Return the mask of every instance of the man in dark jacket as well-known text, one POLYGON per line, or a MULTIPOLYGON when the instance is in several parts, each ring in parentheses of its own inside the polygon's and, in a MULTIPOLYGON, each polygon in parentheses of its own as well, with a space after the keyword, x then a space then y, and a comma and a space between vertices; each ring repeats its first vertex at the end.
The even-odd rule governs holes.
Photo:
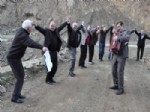
POLYGON ((60 34, 59 34, 61 30, 63 30, 64 27, 67 26, 68 22, 67 24, 67 21, 62 24, 58 27, 56 27, 56 25, 54 21, 51 21, 49 25, 49 28, 45 28, 45 29, 41 27, 40 26, 35 24, 35 28, 41 33, 43 34, 45 38, 44 45, 45 46, 47 47, 50 53, 52 65, 52 67, 51 71, 47 73, 47 77, 46 77, 45 81, 47 84, 51 84, 56 83, 53 78, 54 78, 54 76, 57 70, 57 52, 59 52, 62 44, 62 42, 60 38, 60 34))
POLYGON ((135 33, 138 37, 138 39, 137 48, 138 46, 137 51, 137 57, 136 61, 139 61, 139 54, 140 56, 140 59, 142 59, 144 52, 145 44, 145 40, 148 39, 150 40, 150 37, 146 36, 148 35, 144 33, 144 30, 141 30, 141 33, 138 33, 136 29, 135 32, 135 33), (140 51, 141 51, 141 55, 140 55, 140 51))
POLYGON ((90 36, 91 38, 88 46, 89 48, 89 64, 92 64, 90 65, 94 64, 93 60, 94 52, 94 48, 97 42, 98 38, 98 34, 100 33, 99 26, 96 26, 98 27, 93 30, 89 31, 90 32, 90 36))
POLYGON ((23 103, 23 99, 25 98, 21 93, 22 88, 23 86, 25 73, 24 72, 23 66, 21 60, 21 59, 24 55, 27 47, 35 48, 40 49, 44 51, 48 50, 46 49, 48 48, 44 47, 41 45, 35 42, 31 39, 30 39, 29 35, 32 30, 32 21, 28 20, 25 20, 22 25, 22 26, 17 32, 10 48, 8 53, 7 58, 9 64, 13 72, 16 79, 15 89, 14 90, 11 101, 17 103, 23 103))
POLYGON ((112 72, 114 84, 114 86, 110 87, 110 89, 114 89, 118 91, 117 92, 116 95, 120 95, 124 93, 124 71, 126 60, 128 57, 128 46, 129 38, 132 33, 128 31, 124 30, 124 25, 122 21, 121 21, 116 24, 117 26, 118 38, 115 40, 117 41, 121 44, 121 48, 119 52, 120 53, 114 53, 114 55, 112 63, 112 72))
MULTIPOLYGON (((112 38, 115 31, 114 30, 114 23, 110 29, 110 33, 109 44, 110 46, 111 45, 112 38)), ((108 60, 112 60, 113 58, 113 53, 110 48, 110 47, 109 45, 109 47, 108 60)))
POLYGON ((76 49, 79 45, 81 41, 81 34, 79 30, 83 27, 82 25, 78 27, 78 25, 75 21, 72 25, 71 27, 69 23, 67 29, 68 27, 68 38, 67 45, 71 54, 71 59, 72 57, 71 62, 71 63, 69 71, 69 75, 72 77, 76 76, 75 75, 74 72, 76 57, 76 49))
POLYGON ((100 33, 99 46, 99 61, 103 61, 103 57, 105 49, 105 42, 107 34, 108 33, 111 28, 112 30, 112 27, 111 27, 108 29, 105 28, 107 27, 101 27, 100 33))

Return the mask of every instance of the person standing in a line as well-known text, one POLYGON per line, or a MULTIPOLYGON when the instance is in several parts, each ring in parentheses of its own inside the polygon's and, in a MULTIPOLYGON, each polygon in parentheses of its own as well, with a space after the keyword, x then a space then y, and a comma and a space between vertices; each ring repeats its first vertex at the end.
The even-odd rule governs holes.
POLYGON ((140 33, 137 32, 137 30, 135 30, 135 34, 138 36, 137 49, 137 57, 136 61, 139 61, 139 55, 141 60, 143 57, 145 45, 145 40, 148 39, 150 40, 150 36, 149 38, 148 35, 144 33, 144 29, 143 31, 142 29, 140 33), (140 52, 141 52, 141 53, 140 54, 140 52))
POLYGON ((57 71, 57 52, 59 52, 62 44, 62 42, 60 38, 60 31, 63 30, 64 27, 67 26, 67 25, 69 21, 69 19, 66 20, 68 21, 66 21, 58 27, 57 27, 55 22, 53 21, 51 21, 48 28, 43 28, 38 25, 35 24, 35 28, 41 33, 43 34, 45 38, 44 45, 45 46, 47 47, 50 53, 52 65, 52 68, 50 72, 48 72, 45 80, 46 83, 51 85, 52 84, 57 82, 54 79, 54 77, 57 71))
POLYGON ((81 53, 80 54, 79 62, 79 66, 82 70, 82 68, 87 68, 85 65, 85 61, 87 54, 87 50, 88 38, 89 40, 88 35, 89 35, 88 30, 90 29, 89 26, 87 28, 85 27, 82 28, 82 35, 80 49, 81 53))
POLYGON ((24 55, 27 47, 35 48, 40 49, 44 51, 49 50, 45 47, 44 47, 41 45, 32 40, 29 36, 32 30, 33 24, 34 23, 30 20, 25 20, 22 24, 22 26, 17 32, 10 48, 7 56, 8 63, 10 66, 14 74, 16 81, 15 86, 12 97, 11 101, 15 103, 21 103, 25 102, 22 100, 25 99, 25 96, 22 95, 21 92, 24 82, 24 77, 25 75, 24 70, 21 59, 24 55))
POLYGON ((115 32, 114 25, 114 23, 110 29, 110 35, 109 44, 110 46, 109 47, 108 60, 112 60, 113 58, 113 52, 112 52, 110 47, 111 45, 112 38, 115 32))
POLYGON ((68 47, 71 54, 71 63, 69 71, 69 76, 73 77, 77 74, 74 73, 75 66, 76 58, 77 51, 76 50, 80 44, 81 40, 81 32, 80 31, 83 27, 83 25, 78 26, 78 23, 74 22, 72 23, 72 27, 69 23, 67 27, 68 29, 68 34, 67 47, 68 47))
POLYGON ((108 31, 114 27, 111 26, 110 28, 106 29, 106 27, 101 27, 100 32, 99 45, 99 61, 103 61, 103 58, 105 50, 105 44, 107 33, 110 32, 108 31))
POLYGON ((90 65, 94 64, 93 60, 94 52, 94 48, 96 44, 98 39, 98 35, 100 32, 99 26, 97 26, 97 28, 88 32, 90 32, 90 35, 89 35, 91 38, 88 45, 89 49, 89 64, 92 64, 90 65))

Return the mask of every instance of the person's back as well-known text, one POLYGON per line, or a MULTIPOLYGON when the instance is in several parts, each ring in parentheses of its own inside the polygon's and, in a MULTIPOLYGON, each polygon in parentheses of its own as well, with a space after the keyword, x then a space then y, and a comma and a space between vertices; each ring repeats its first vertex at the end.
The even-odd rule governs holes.
POLYGON ((106 39, 107 32, 102 30, 100 33, 100 40, 98 40, 102 43, 105 43, 106 39))
POLYGON ((7 58, 17 59, 21 59, 23 57, 26 50, 27 46, 34 48, 35 48, 39 47, 37 48, 42 49, 42 46, 36 43, 32 40, 30 39, 29 34, 25 29, 21 28, 17 31, 17 32, 10 48, 8 53, 7 58))

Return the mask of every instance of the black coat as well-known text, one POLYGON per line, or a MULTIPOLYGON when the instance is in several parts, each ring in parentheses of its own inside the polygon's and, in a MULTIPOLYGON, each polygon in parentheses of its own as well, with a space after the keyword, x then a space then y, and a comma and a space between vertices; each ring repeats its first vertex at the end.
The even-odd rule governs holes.
POLYGON ((35 48, 40 49, 42 50, 43 46, 39 44, 32 40, 29 36, 29 34, 25 29, 21 28, 20 28, 17 32, 10 48, 8 52, 7 59, 21 59, 24 55, 27 47, 35 48))
POLYGON ((84 27, 82 25, 79 27, 78 27, 77 31, 74 31, 71 27, 69 23, 67 29, 68 27, 68 35, 67 46, 68 48, 72 47, 77 48, 79 45, 81 41, 81 32, 78 30, 80 30, 84 27))
POLYGON ((138 41, 137 45, 140 47, 144 47, 145 45, 145 40, 148 39, 150 40, 150 36, 149 38, 146 34, 144 34, 144 38, 142 40, 141 37, 141 33, 138 33, 135 29, 135 33, 138 37, 138 41))
POLYGON ((98 38, 98 34, 96 34, 97 29, 96 31, 96 29, 92 31, 90 31, 91 33, 91 37, 89 46, 90 45, 96 45, 98 38))
POLYGON ((67 25, 67 22, 66 22, 61 25, 59 26, 61 27, 56 28, 56 30, 54 32, 47 28, 45 28, 45 29, 39 26, 36 26, 35 28, 44 35, 45 38, 44 45, 46 48, 47 46, 50 51, 58 51, 59 53, 62 43, 62 42, 60 38, 60 34, 59 34, 62 29, 67 25), (54 49, 53 46, 57 46, 58 47, 54 49), (54 39, 58 39, 55 41, 54 40, 54 39), (56 42, 57 40, 57 43, 54 42, 56 42))
POLYGON ((100 33, 100 37, 99 41, 100 43, 104 43, 105 44, 106 37, 108 32, 109 32, 109 30, 113 29, 112 25, 110 28, 105 31, 101 30, 100 33))

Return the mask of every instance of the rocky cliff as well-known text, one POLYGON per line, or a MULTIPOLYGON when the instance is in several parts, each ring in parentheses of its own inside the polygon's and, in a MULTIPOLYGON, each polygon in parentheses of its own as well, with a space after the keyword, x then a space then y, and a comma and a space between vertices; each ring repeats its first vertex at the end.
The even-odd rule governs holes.
POLYGON ((1 0, 0 3, 0 21, 1 25, 5 26, 7 25, 12 26, 16 26, 20 24, 24 19, 28 18, 35 19, 41 23, 43 25, 47 25, 50 19, 54 19, 59 23, 63 21, 66 17, 66 16, 71 15, 74 21, 78 21, 85 20, 86 24, 98 25, 103 24, 110 25, 117 21, 118 20, 122 20, 126 22, 127 26, 132 27, 130 28, 135 27, 135 25, 143 26, 144 28, 148 30, 149 28, 149 24, 150 22, 148 18, 149 18, 148 11, 149 13, 149 1, 147 0, 140 2, 142 1, 136 0, 86 0, 1 0))

